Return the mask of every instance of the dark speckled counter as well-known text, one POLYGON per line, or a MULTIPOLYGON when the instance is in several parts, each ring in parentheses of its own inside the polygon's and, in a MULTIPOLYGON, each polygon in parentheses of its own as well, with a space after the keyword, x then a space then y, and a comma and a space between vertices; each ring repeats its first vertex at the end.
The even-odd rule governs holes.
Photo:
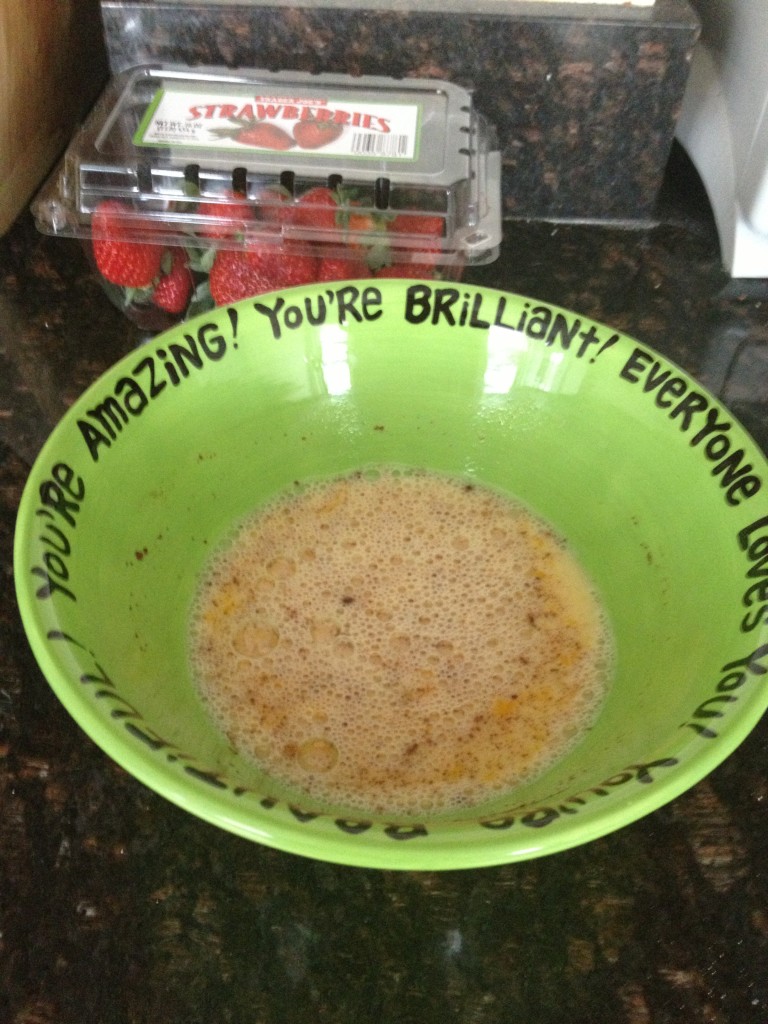
POLYGON ((652 217, 688 75, 690 55, 698 37, 699 23, 686 0, 657 0, 653 7, 636 8, 595 4, 535 4, 511 0, 428 0, 422 2, 370 0, 289 3, 282 0, 204 4, 158 0, 101 0, 112 71, 150 62, 444 79, 474 90, 476 107, 498 128, 503 167, 502 193, 506 216, 568 220, 647 220, 652 217))
MULTIPOLYGON (((0 590, 0 1021, 4 1024, 594 1024, 767 1024, 768 1007, 768 723, 763 722, 736 753, 702 783, 661 810, 613 835, 554 857, 505 867, 443 874, 357 870, 318 863, 258 847, 196 820, 146 789, 109 761, 67 716, 46 684, 27 646, 13 597, 11 547, 16 510, 29 465, 68 404, 111 363, 141 341, 141 334, 115 311, 89 273, 77 244, 38 236, 25 215, 0 244, 0 556, 5 583, 0 590)), ((722 271, 710 217, 692 183, 669 175, 671 193, 688 201, 661 210, 658 227, 629 231, 608 227, 509 223, 500 261, 471 273, 472 282, 525 292, 612 324, 670 356, 720 397, 768 450, 768 281, 730 281, 722 271)))

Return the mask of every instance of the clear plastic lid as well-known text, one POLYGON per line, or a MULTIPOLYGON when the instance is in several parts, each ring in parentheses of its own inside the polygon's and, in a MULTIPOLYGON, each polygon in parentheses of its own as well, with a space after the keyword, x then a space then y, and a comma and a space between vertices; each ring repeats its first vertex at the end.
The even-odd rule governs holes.
POLYGON ((124 228, 138 238, 168 245, 189 243, 190 235, 206 237, 206 244, 228 248, 264 243, 295 248, 320 244, 347 252, 350 245, 395 247, 399 260, 418 260, 428 222, 432 257, 439 263, 487 263, 496 258, 501 239, 500 158, 493 129, 474 107, 471 92, 454 84, 433 80, 198 69, 147 66, 134 68, 113 79, 69 147, 61 165, 31 207, 40 231, 88 239, 99 229, 92 216, 106 199, 124 213, 124 228), (237 231, 219 232, 222 219, 237 220, 237 231), (333 218, 321 215, 329 192, 333 195, 333 218))

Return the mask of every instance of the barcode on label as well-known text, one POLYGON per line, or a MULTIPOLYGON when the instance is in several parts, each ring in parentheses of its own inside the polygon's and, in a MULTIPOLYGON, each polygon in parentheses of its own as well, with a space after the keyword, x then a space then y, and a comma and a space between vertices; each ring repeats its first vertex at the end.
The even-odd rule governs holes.
POLYGON ((355 133, 352 139, 352 153, 359 155, 365 155, 389 157, 409 157, 409 136, 405 134, 383 134, 355 133))

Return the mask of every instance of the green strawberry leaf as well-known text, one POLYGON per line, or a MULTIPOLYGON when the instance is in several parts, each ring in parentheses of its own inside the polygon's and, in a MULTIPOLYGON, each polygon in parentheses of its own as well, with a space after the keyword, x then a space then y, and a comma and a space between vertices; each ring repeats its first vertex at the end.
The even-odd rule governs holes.
POLYGON ((337 197, 337 201, 342 205, 350 205, 360 194, 360 189, 355 186, 351 186, 344 184, 338 184, 334 190, 337 197))
POLYGON ((366 254, 367 263, 370 269, 375 272, 385 266, 388 266, 392 261, 391 248, 385 240, 374 244, 369 247, 366 254))
POLYGON ((209 274, 212 267, 218 250, 212 246, 203 248, 187 246, 186 250, 188 254, 188 266, 193 272, 205 274, 209 274))
POLYGON ((207 279, 196 287, 187 309, 186 316, 191 317, 198 314, 209 311, 215 307, 214 301, 211 295, 210 289, 207 279))
POLYGON ((155 286, 154 282, 147 287, 124 287, 120 289, 123 295, 123 300, 126 308, 135 305, 140 305, 150 303, 155 286))
POLYGON ((229 121, 235 126, 231 128, 212 128, 208 129, 210 134, 218 139, 236 139, 238 134, 245 128, 251 127, 258 122, 255 122, 245 119, 230 118, 229 121))

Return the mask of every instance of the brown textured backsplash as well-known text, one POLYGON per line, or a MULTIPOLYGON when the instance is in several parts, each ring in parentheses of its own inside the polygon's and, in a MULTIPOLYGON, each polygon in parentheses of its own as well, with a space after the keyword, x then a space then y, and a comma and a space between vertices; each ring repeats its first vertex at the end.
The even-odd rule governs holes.
POLYGON ((698 22, 687 0, 658 0, 652 8, 615 8, 600 5, 548 4, 543 8, 511 2, 467 11, 414 10, 250 3, 214 4, 148 2, 120 3, 101 0, 106 39, 113 71, 148 62, 402 76, 446 79, 474 89, 477 107, 497 126, 503 156, 503 202, 505 217, 560 220, 641 221, 652 219, 688 75, 690 56, 698 36, 698 22))

